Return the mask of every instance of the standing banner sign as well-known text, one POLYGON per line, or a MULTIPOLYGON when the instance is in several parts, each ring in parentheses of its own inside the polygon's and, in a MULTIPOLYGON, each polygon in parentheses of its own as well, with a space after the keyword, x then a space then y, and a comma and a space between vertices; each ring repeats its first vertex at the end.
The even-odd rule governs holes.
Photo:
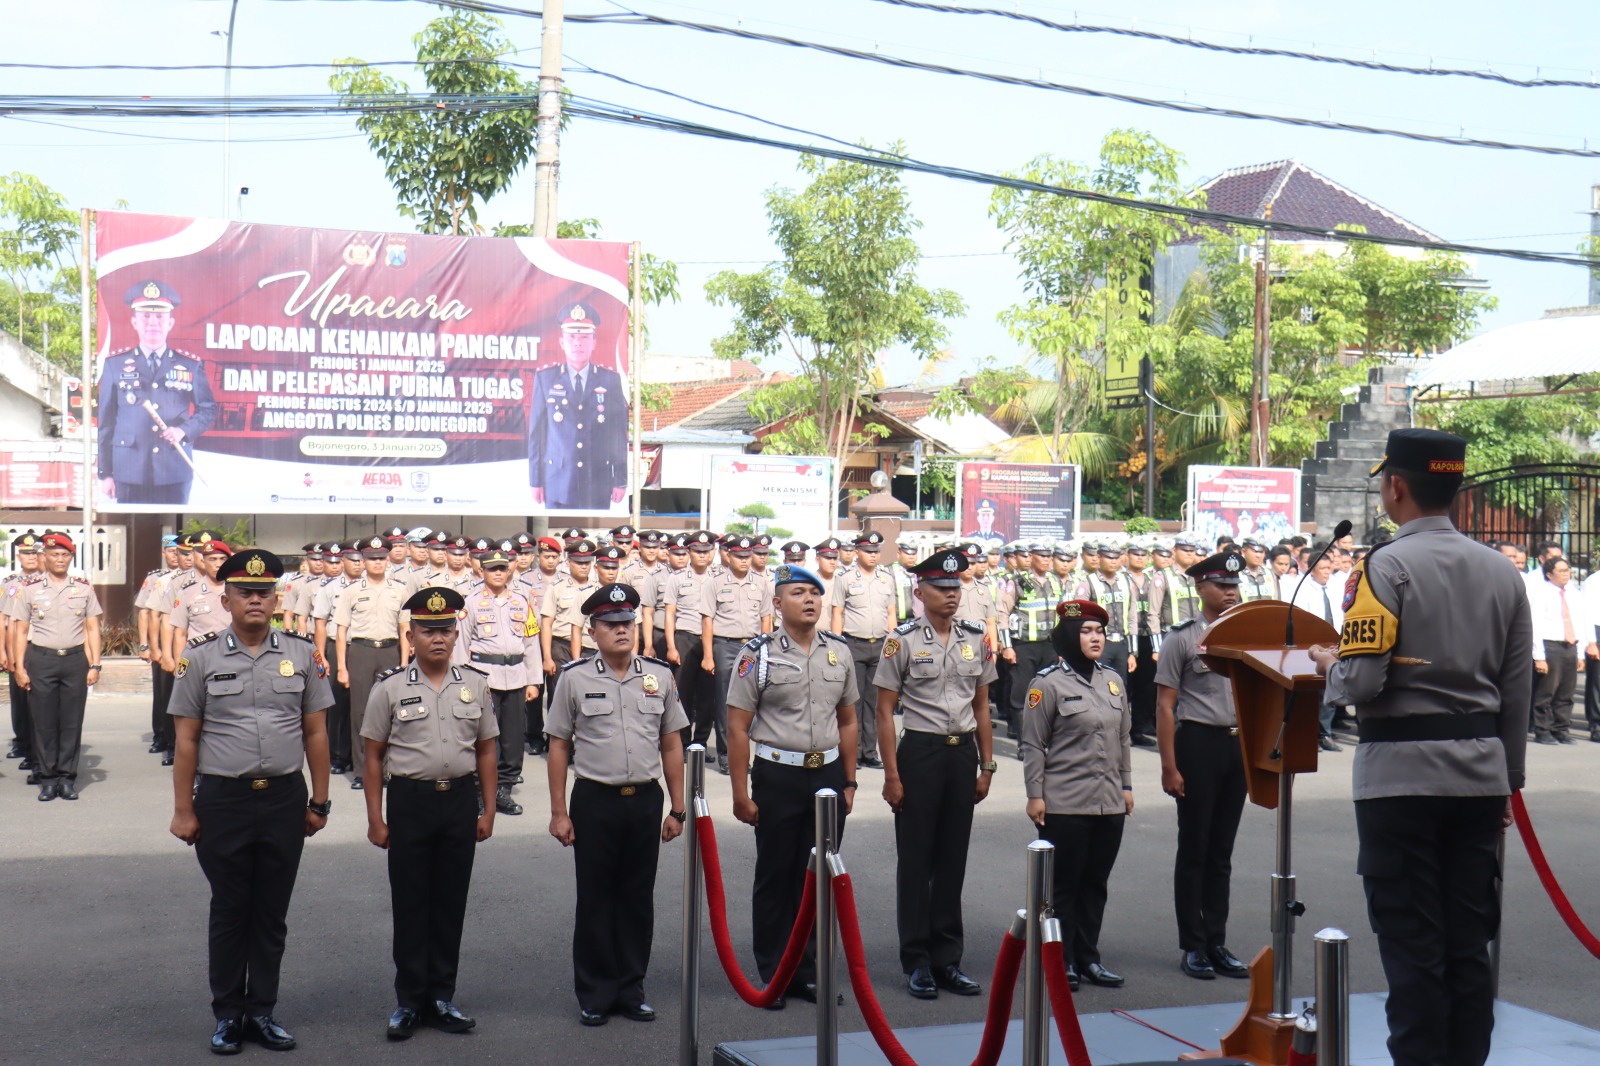
POLYGON ((958 463, 957 492, 957 526, 962 538, 992 546, 1012 541, 1067 540, 1076 537, 1079 523, 1081 482, 1080 468, 1074 465, 1024 464, 972 461, 958 463))
POLYGON ((798 457, 737 454, 708 457, 705 528, 723 530, 731 523, 753 523, 758 533, 772 526, 788 530, 793 537, 811 546, 830 535, 835 523, 832 493, 832 460, 825 457, 798 457), (749 504, 765 504, 773 511, 773 518, 754 521, 737 513, 749 504))
POLYGON ((1190 466, 1188 478, 1189 528, 1198 534, 1205 546, 1214 545, 1217 538, 1226 535, 1238 540, 1253 534, 1269 546, 1298 533, 1300 509, 1300 470, 1289 468, 1190 466))
POLYGON ((83 493, 82 463, 82 445, 58 440, 0 440, 0 509, 52 509, 61 510, 81 508, 83 493))
POLYGON ((629 244, 617 242, 383 234, 105 212, 97 215, 98 333, 95 388, 99 443, 96 506, 101 511, 244 513, 277 509, 306 513, 436 510, 463 515, 625 513, 629 479, 629 244))

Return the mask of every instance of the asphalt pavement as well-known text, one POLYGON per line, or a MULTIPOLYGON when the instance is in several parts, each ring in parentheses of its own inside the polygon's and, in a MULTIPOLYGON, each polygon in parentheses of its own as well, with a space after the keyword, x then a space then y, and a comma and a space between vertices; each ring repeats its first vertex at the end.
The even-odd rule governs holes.
MULTIPOLYGON (((80 802, 38 803, 12 760, 0 765, 0 927, 6 963, 0 970, 0 1063, 204 1062, 211 1023, 204 963, 208 888, 191 851, 169 834, 171 775, 147 752, 149 701, 135 667, 114 670, 88 707, 80 802)), ((529 781, 516 792, 527 813, 496 819, 494 838, 478 847, 456 1003, 480 1022, 468 1036, 422 1031, 407 1044, 388 1045, 382 1033, 393 1002, 388 888, 383 854, 366 842, 363 797, 337 778, 330 827, 307 844, 291 911, 278 1019, 300 1039, 300 1061, 466 1062, 669 1063, 677 1058, 683 846, 663 847, 656 892, 656 937, 647 991, 660 1019, 647 1025, 616 1017, 603 1029, 580 1028, 571 987, 572 858, 547 832, 548 806, 542 759, 528 758, 529 781)), ((1160 791, 1157 755, 1135 749, 1136 805, 1113 877, 1102 943, 1106 964, 1128 978, 1122 990, 1085 987, 1077 1001, 1084 1013, 1243 1000, 1244 981, 1193 981, 1180 973, 1171 900, 1174 806, 1160 791)), ((1327 925, 1352 934, 1351 990, 1385 989, 1356 869, 1347 752, 1323 756, 1321 772, 1298 779, 1295 804, 1294 869, 1307 912, 1297 928, 1295 994, 1310 994, 1311 936, 1327 925)), ((1512 830, 1509 841, 1501 996, 1518 1004, 1600 1029, 1596 962, 1560 922, 1512 830)), ((895 1027, 981 1021, 988 997, 913 1000, 904 992, 895 943, 893 818, 879 795, 881 772, 862 769, 862 787, 841 848, 856 886, 873 985, 895 1027)), ((1022 901, 1025 845, 1031 840, 1018 764, 1001 743, 1000 774, 976 818, 965 893, 966 969, 987 986, 1001 936, 1022 901)), ((1600 746, 1584 741, 1570 747, 1530 747, 1528 804, 1548 855, 1581 914, 1600 927, 1600 849, 1594 845, 1600 746)), ((1274 813, 1247 806, 1235 854, 1230 947, 1247 961, 1268 939, 1268 879, 1274 856, 1274 813)), ((717 1042, 803 1034, 814 1029, 814 1007, 793 1001, 782 1013, 749 1009, 730 991, 705 932, 702 959, 702 1062, 717 1042)), ((749 890, 754 853, 752 833, 732 818, 728 779, 710 773, 708 799, 721 843, 734 942, 749 973, 749 890)), ((865 1028, 850 992, 839 1019, 844 1032, 865 1028)))

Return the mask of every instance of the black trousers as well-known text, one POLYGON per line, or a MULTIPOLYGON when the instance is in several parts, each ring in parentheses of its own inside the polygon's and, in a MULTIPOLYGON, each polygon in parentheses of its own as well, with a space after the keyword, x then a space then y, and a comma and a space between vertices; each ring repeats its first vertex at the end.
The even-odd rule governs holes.
POLYGON ((329 741, 330 761, 334 765, 354 768, 351 746, 351 695, 349 686, 340 685, 335 677, 328 677, 334 700, 334 709, 327 717, 327 729, 329 741))
MULTIPOLYGON (((1131 687, 1130 674, 1127 668, 1127 658, 1130 653, 1128 638, 1124 635, 1106 638, 1104 651, 1100 662, 1115 671, 1124 685, 1129 687, 1131 696, 1131 687)), ((1151 676, 1153 682, 1153 670, 1151 676)), ((1132 731, 1137 733, 1138 729, 1132 731)))
POLYGON ((27 691, 16 682, 15 671, 10 671, 8 675, 8 683, 12 732, 15 745, 21 750, 23 757, 37 759, 33 738, 33 729, 27 691))
POLYGON ((33 730, 34 754, 39 780, 62 778, 72 781, 77 776, 87 695, 87 657, 82 648, 63 657, 30 643, 25 652, 25 667, 30 677, 31 688, 27 702, 33 730))
POLYGON ((874 682, 877 665, 882 657, 883 639, 870 640, 847 636, 846 641, 850 649, 858 688, 857 716, 858 726, 858 751, 861 758, 878 759, 878 746, 876 705, 877 689, 874 682))
MULTIPOLYGON (((997 679, 989 686, 991 727, 1003 724, 1009 710, 1009 687, 1014 667, 1001 656, 1002 649, 996 649, 996 663, 997 679)), ((994 736, 1002 735, 1000 729, 994 729, 994 736)))
POLYGON ((539 687, 534 698, 525 701, 525 740, 537 753, 546 750, 546 740, 544 734, 544 712, 549 694, 554 686, 554 681, 547 675, 541 674, 538 679, 539 687))
POLYGON ((581 1009, 605 1013, 619 1007, 634 1007, 645 1002, 644 982, 650 958, 654 926, 653 894, 657 870, 664 796, 659 782, 638 784, 634 795, 624 796, 618 788, 579 778, 574 783, 568 808, 575 832, 576 908, 572 945, 575 991, 581 1009))
POLYGON ((1247 791, 1239 738, 1227 729, 1180 722, 1174 744, 1177 767, 1184 780, 1185 796, 1177 800, 1178 839, 1174 871, 1174 900, 1181 951, 1200 951, 1225 946, 1231 882, 1231 857, 1247 791))
POLYGON ((1126 821, 1126 815, 1047 815, 1039 836, 1055 846, 1053 870, 1052 907, 1061 926, 1062 942, 1074 964, 1080 969, 1101 961, 1098 942, 1108 895, 1108 881, 1119 852, 1126 821))
MULTIPOLYGON (((712 652, 716 675, 711 679, 716 688, 711 696, 712 708, 716 730, 716 754, 719 760, 725 761, 728 753, 727 738, 727 695, 741 649, 749 638, 736 638, 714 637, 712 652)), ((697 662, 695 668, 699 669, 697 662)))
POLYGON ((961 901, 974 813, 978 752, 973 734, 952 747, 944 736, 906 730, 898 746, 898 771, 905 790, 901 810, 895 815, 897 914, 901 966, 906 974, 921 966, 957 965, 962 961, 964 942, 961 901))
MULTIPOLYGON (((842 758, 813 771, 756 758, 751 769, 751 797, 759 810, 759 823, 755 828, 756 858, 752 896, 752 947, 761 980, 770 981, 780 962, 799 910, 810 853, 815 845, 815 792, 830 787, 843 795, 845 776, 842 758)), ((815 983, 816 977, 814 935, 793 978, 796 983, 815 983)), ((838 836, 841 842, 846 818, 842 799, 839 805, 838 836)))
POLYGON ((476 847, 477 789, 474 777, 458 779, 450 791, 438 792, 433 782, 390 777, 387 792, 387 818, 390 834, 387 858, 393 917, 393 954, 397 1005, 419 1010, 437 1000, 453 1001, 456 988, 460 946, 476 847))
POLYGON ((173 681, 172 676, 153 661, 150 665, 152 685, 151 712, 152 736, 152 744, 165 751, 173 750, 175 743, 175 728, 167 711, 173 681))
POLYGON ((1545 640, 1543 645, 1547 667, 1547 673, 1536 675, 1536 690, 1533 711, 1533 727, 1536 734, 1542 736, 1569 733, 1573 701, 1576 684, 1577 648, 1562 641, 1545 640))
POLYGON ((1600 661, 1590 660, 1586 663, 1584 704, 1586 721, 1591 737, 1600 737, 1600 661))
MULTIPOLYGON (((1137 667, 1127 678, 1131 715, 1131 735, 1155 737, 1156 686, 1155 677, 1157 666, 1150 636, 1141 634, 1137 639, 1137 667)), ((1126 654, 1124 651, 1124 671, 1126 654)))
POLYGON ((664 660, 667 658, 666 636, 664 628, 658 626, 653 628, 651 642, 645 649, 645 654, 664 660))
POLYGON ((527 704, 524 688, 511 690, 490 689, 491 701, 499 729, 497 740, 497 760, 499 781, 502 787, 509 787, 509 778, 522 775, 525 752, 524 739, 526 728, 524 720, 527 704))
POLYGON ((1013 643, 1017 661, 1012 668, 1009 701, 1007 708, 1007 735, 1012 739, 1018 739, 1025 708, 1026 695, 1033 677, 1046 667, 1054 663, 1058 658, 1050 641, 1019 641, 1013 643))
POLYGON ((707 744, 716 721, 715 702, 719 679, 705 673, 701 666, 703 650, 701 633, 680 630, 675 633, 674 644, 680 658, 675 678, 680 700, 690 724, 685 746, 689 743, 707 744))
POLYGON ((277 1003, 281 962, 286 942, 286 917, 304 845, 307 790, 304 778, 298 773, 268 780, 268 788, 253 790, 250 780, 201 776, 193 805, 201 830, 195 853, 212 889, 208 934, 209 978, 214 1016, 218 1020, 271 1013, 277 1003))
POLYGON ((184 504, 188 502, 193 479, 176 483, 151 485, 118 479, 116 483, 117 500, 121 503, 137 504, 184 504))
POLYGON ((1395 1066, 1481 1066, 1489 1055, 1494 1001, 1488 942, 1497 935, 1501 916, 1495 886, 1500 874, 1496 855, 1506 798, 1406 796, 1355 801, 1359 847, 1358 871, 1363 878, 1371 924, 1387 980, 1388 1049, 1395 1066))
POLYGON ((363 776, 365 772, 365 741, 359 733, 376 674, 400 665, 400 649, 398 641, 380 649, 359 643, 353 639, 347 643, 346 656, 350 695, 349 711, 352 765, 355 776, 363 776))

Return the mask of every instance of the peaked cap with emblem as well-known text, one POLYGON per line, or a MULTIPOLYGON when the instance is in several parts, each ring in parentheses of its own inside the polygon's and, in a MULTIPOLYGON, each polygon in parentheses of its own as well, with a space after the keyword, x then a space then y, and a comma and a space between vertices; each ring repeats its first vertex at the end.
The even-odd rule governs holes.
POLYGON ((453 538, 449 532, 443 529, 432 531, 423 542, 429 549, 446 549, 453 538))
POLYGON ((797 540, 792 540, 783 544, 781 548, 785 561, 793 563, 803 562, 806 553, 809 549, 807 545, 797 540))
POLYGON ((596 621, 631 621, 635 619, 635 609, 640 605, 640 596, 636 589, 630 585, 619 583, 610 583, 601 586, 582 604, 581 610, 584 615, 596 621))
POLYGON ((227 586, 252 591, 268 591, 275 588, 277 580, 283 575, 284 569, 281 559, 274 554, 258 547, 247 547, 231 555, 218 569, 216 578, 227 586))
POLYGON ((182 303, 179 294, 166 283, 156 280, 147 280, 134 283, 125 294, 125 301, 134 312, 170 312, 182 303))
POLYGON ((876 531, 867 531, 856 536, 853 543, 858 550, 862 549, 875 550, 880 548, 884 541, 883 535, 876 531))
POLYGON ((947 549, 933 554, 916 565, 909 568, 909 572, 917 576, 920 582, 935 587, 959 587, 961 583, 960 574, 969 569, 970 563, 966 554, 958 549, 947 549))
POLYGON ((666 542, 669 552, 675 554, 688 552, 691 541, 691 534, 685 533, 678 533, 667 538, 666 542))
POLYGON ((630 525, 626 523, 610 529, 609 534, 614 544, 631 544, 637 533, 636 529, 630 525))
POLYGON ((690 548, 696 550, 709 550, 717 540, 711 532, 704 530, 700 530, 689 535, 686 542, 690 548))
POLYGON ((449 543, 446 547, 449 554, 469 554, 472 548, 472 542, 464 535, 459 535, 450 539, 449 543))
POLYGON ((1057 604, 1056 612, 1061 619, 1088 619, 1097 620, 1103 625, 1109 624, 1109 614, 1104 607, 1094 601, 1073 599, 1063 601, 1057 604))
POLYGON ((648 545, 655 545, 667 543, 668 536, 659 530, 644 530, 639 536, 641 542, 648 545))
POLYGON ((842 545, 839 538, 830 536, 814 545, 812 550, 819 557, 837 558, 842 545))
POLYGON ((971 561, 987 557, 983 545, 976 542, 967 542, 958 549, 971 561))
POLYGON ((735 536, 724 544, 730 554, 743 556, 752 554, 755 544, 753 538, 746 536, 735 536))
POLYGON ((575 542, 584 539, 585 534, 582 529, 575 527, 569 527, 561 533, 561 539, 566 543, 568 547, 575 542))
POLYGON ((794 584, 808 584, 812 586, 820 593, 827 592, 819 576, 804 567, 787 563, 779 564, 773 571, 775 589, 794 584))
POLYGON ((592 562, 596 552, 596 547, 593 541, 581 537, 575 542, 570 543, 567 548, 567 554, 570 560, 574 560, 582 562, 592 562))
POLYGON ((432 531, 429 527, 423 526, 419 526, 405 533, 405 540, 410 543, 419 544, 425 544, 432 531))
POLYGON ((1374 476, 1389 468, 1409 473, 1460 480, 1465 475, 1466 441, 1462 437, 1438 430, 1414 427, 1390 430, 1383 459, 1371 469, 1369 476, 1374 476))
POLYGON ((407 539, 406 531, 400 527, 393 526, 383 532, 382 535, 391 547, 400 544, 405 543, 407 539))
POLYGON ((611 545, 599 550, 596 554, 596 564, 603 566, 619 566, 625 555, 623 549, 615 545, 611 545))
POLYGON ((579 333, 594 334, 599 320, 593 308, 582 302, 577 302, 564 307, 560 325, 562 333, 579 333))
POLYGON ((388 546, 384 538, 379 534, 357 541, 363 557, 375 559, 380 558, 386 558, 388 554, 388 546))
POLYGON ((411 621, 423 627, 440 629, 454 626, 457 621, 457 613, 465 607, 465 599, 457 590, 446 586, 429 586, 419 590, 406 601, 402 608, 410 612, 411 621))
POLYGON ((1240 579, 1239 575, 1246 565, 1241 552, 1229 549, 1214 554, 1188 568, 1186 574, 1197 581, 1210 581, 1222 585, 1237 585, 1240 579))
POLYGON ((19 553, 26 553, 31 554, 41 551, 40 538, 31 530, 19 536, 16 541, 15 550, 19 553))

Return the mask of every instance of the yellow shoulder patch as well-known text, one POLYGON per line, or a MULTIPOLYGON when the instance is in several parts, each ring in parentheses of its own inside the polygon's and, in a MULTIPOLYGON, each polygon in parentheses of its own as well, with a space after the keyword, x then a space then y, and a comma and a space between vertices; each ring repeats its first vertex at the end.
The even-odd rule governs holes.
POLYGON ((1344 598, 1345 613, 1338 653, 1341 658, 1354 655, 1386 654, 1393 648, 1398 636, 1398 618, 1381 603, 1373 593, 1365 574, 1365 560, 1350 571, 1344 598))

